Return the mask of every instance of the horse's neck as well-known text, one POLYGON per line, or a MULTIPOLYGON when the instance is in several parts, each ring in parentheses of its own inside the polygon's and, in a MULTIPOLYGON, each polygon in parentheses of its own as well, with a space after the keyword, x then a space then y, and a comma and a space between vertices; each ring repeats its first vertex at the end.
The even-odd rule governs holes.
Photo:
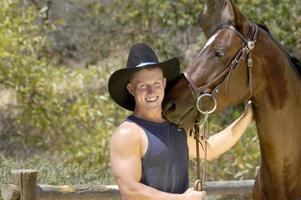
POLYGON ((261 88, 255 97, 254 103, 255 109, 255 118, 257 126, 258 134, 262 151, 267 151, 271 154, 272 150, 274 154, 288 153, 292 149, 289 147, 285 148, 288 152, 281 151, 284 145, 299 146, 301 151, 301 145, 299 143, 301 139, 301 79, 299 75, 291 66, 284 53, 275 45, 270 48, 275 48, 275 52, 267 52, 261 66, 262 80, 260 83, 261 88))
POLYGON ((301 100, 300 93, 301 95, 301 90, 297 91, 296 89, 296 93, 290 93, 284 103, 281 107, 275 107, 273 104, 273 100, 270 100, 270 98, 267 94, 263 99, 254 100, 254 105, 255 109, 254 114, 259 136, 266 137, 275 137, 286 138, 290 132, 294 132, 298 131, 301 139, 301 100))
POLYGON ((262 93, 255 98, 254 103, 254 113, 260 145, 261 155, 261 159, 260 178, 261 182, 265 187, 265 191, 271 198, 268 199, 275 199, 273 195, 275 195, 280 199, 294 199, 285 196, 286 192, 291 185, 293 189, 292 195, 301 189, 301 177, 300 173, 301 169, 301 144, 300 146, 301 138, 301 84, 300 77, 297 77, 292 70, 291 66, 287 66, 288 70, 285 70, 283 76, 287 77, 285 83, 280 80, 281 84, 275 87, 277 79, 272 78, 268 80, 268 85, 262 93), (277 95, 284 95, 284 98, 277 95))
MULTIPOLYGON (((281 75, 277 77, 271 77, 267 78, 262 90, 261 93, 257 94, 255 97, 254 103, 256 108, 256 113, 255 117, 259 120, 263 120, 267 122, 271 121, 274 122, 300 122, 301 125, 301 77, 297 77, 300 76, 294 72, 291 66, 287 66, 284 71, 278 71, 281 75)), ((271 71, 269 76, 273 76, 271 71)), ((262 121, 258 121, 259 124, 262 121)), ((271 67, 276 67, 275 65, 271 67)), ((275 126, 275 124, 272 125, 275 126)), ((279 126, 279 124, 276 125, 279 126)))

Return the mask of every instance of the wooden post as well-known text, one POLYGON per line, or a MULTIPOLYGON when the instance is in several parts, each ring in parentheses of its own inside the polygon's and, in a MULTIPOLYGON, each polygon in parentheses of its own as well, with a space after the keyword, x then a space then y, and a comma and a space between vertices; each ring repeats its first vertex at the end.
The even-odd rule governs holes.
POLYGON ((11 179, 12 183, 16 185, 20 193, 20 200, 36 200, 36 189, 37 175, 37 171, 35 170, 12 170, 11 173, 11 179))

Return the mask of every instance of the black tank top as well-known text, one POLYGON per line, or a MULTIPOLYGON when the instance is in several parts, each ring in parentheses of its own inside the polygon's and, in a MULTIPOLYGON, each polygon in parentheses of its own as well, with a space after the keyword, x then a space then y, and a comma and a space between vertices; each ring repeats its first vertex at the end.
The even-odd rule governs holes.
POLYGON ((168 122, 162 123, 157 123, 141 119, 133 115, 131 115, 126 119, 135 123, 141 127, 146 133, 148 140, 148 148, 142 160, 142 174, 140 182, 144 184, 165 192, 172 193, 183 193, 189 188, 189 178, 188 174, 189 164, 187 137, 186 133, 182 129, 178 129, 175 125, 168 122))

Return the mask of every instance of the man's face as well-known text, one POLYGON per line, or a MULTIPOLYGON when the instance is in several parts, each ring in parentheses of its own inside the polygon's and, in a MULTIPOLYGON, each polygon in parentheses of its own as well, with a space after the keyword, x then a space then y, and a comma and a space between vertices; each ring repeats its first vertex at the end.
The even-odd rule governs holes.
POLYGON ((161 69, 157 68, 150 68, 148 69, 144 69, 139 71, 134 74, 130 80, 130 81, 127 86, 128 91, 134 96, 136 105, 136 109, 138 109, 141 111, 155 111, 157 110, 161 112, 161 104, 163 100, 164 96, 164 91, 166 84, 166 80, 163 76, 161 69))

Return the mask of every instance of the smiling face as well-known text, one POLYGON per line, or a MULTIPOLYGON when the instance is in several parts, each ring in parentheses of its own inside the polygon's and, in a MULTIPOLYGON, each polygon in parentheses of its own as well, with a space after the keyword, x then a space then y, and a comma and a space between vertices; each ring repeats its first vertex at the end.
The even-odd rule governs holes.
POLYGON ((148 69, 143 69, 135 73, 130 80, 127 86, 128 91, 134 96, 135 102, 135 113, 142 113, 149 114, 153 113, 157 114, 161 114, 162 107, 161 104, 163 100, 164 96, 164 91, 166 84, 166 80, 163 76, 161 69, 157 68, 146 68, 148 69))

